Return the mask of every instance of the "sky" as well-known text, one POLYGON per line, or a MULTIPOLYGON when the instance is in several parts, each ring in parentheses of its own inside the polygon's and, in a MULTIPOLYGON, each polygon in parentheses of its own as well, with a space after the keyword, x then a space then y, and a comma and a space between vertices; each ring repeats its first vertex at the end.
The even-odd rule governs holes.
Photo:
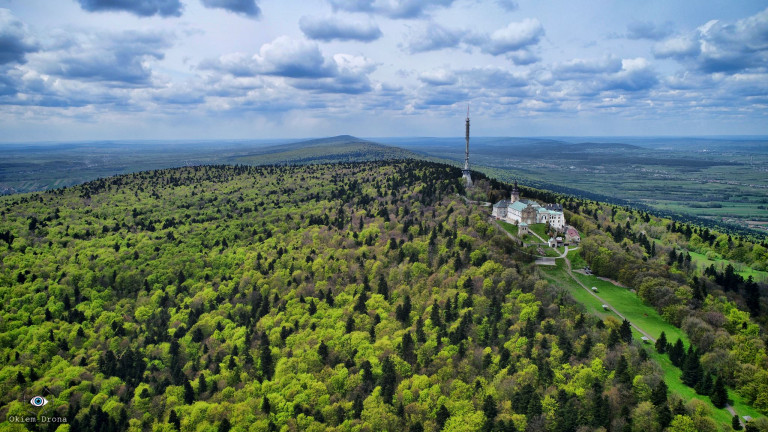
POLYGON ((468 105, 475 136, 643 136, 768 135, 768 5, 767 1, 565 0, 0 0, 0 142, 99 140, 303 138, 349 134, 363 137, 402 136, 462 137, 468 105))

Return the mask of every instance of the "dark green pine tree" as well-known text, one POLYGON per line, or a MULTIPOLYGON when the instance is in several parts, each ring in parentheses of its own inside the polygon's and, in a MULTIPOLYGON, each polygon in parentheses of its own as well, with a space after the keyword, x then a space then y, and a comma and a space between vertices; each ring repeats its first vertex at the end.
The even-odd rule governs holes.
POLYGON ((662 429, 667 427, 672 422, 673 416, 671 411, 668 406, 669 405, 664 404, 658 409, 657 414, 657 419, 662 429))
POLYGON ((377 293, 381 295, 387 300, 389 299, 389 289, 386 281, 383 275, 379 276, 378 284, 377 293))
POLYGON ((487 395, 484 400, 483 407, 483 412, 486 419, 484 424, 482 430, 489 432, 493 430, 494 422, 496 417, 498 413, 496 402, 492 395, 487 395))
POLYGON ((379 384, 381 388, 382 399, 387 403, 391 405, 396 386, 396 380, 397 380, 395 368, 393 363, 388 356, 382 363, 382 373, 379 384))
POLYGON ((194 391, 189 381, 185 380, 184 385, 184 400, 187 405, 191 404, 195 401, 194 391))
POLYGON ((666 352, 668 343, 665 332, 663 330, 662 332, 657 340, 655 344, 656 351, 662 354, 666 352))
POLYGON ((361 313, 366 313, 367 311, 366 303, 367 299, 367 295, 365 291, 362 291, 358 297, 357 301, 353 309, 355 311, 361 313))
POLYGON ((683 365, 685 354, 683 343, 679 338, 676 343, 669 349, 669 356, 670 360, 676 367, 680 367, 683 365))
POLYGON ((683 371, 681 379, 684 383, 690 387, 696 386, 702 378, 702 370, 699 359, 699 354, 691 345, 685 358, 682 369, 683 371))
POLYGON ((231 428, 231 425, 228 419, 224 418, 219 425, 218 430, 218 432, 229 432, 231 428))
POLYGON ((612 328, 609 334, 608 345, 607 343, 608 348, 613 348, 618 344, 621 339, 620 333, 613 329, 612 328))
POLYGON ((651 402, 657 407, 667 404, 667 398, 668 388, 665 382, 662 379, 653 389, 651 395, 651 402))
POLYGON ((632 342, 632 335, 630 322, 625 319, 624 319, 619 330, 620 338, 621 336, 622 341, 628 344, 632 342))
POLYGON ((714 385, 713 390, 711 397, 712 402, 716 407, 721 408, 725 407, 728 402, 728 396, 726 388, 722 378, 718 377, 717 378, 714 385))
POLYGON ((173 425, 176 430, 180 430, 180 420, 175 410, 171 410, 171 411, 168 418, 168 423, 172 425, 173 425))
POLYGON ((436 414, 436 421, 438 428, 438 430, 442 430, 450 416, 450 413, 443 403, 438 410, 436 414))
POLYGON ((262 412, 266 414, 269 414, 271 410, 271 406, 267 396, 264 396, 262 401, 261 408, 262 412))
POLYGON ((713 383, 711 374, 707 373, 703 373, 700 381, 696 385, 695 390, 697 394, 704 395, 711 395, 713 388, 713 383))
POLYGON ((401 354, 403 359, 410 364, 413 365, 416 363, 417 357, 414 351, 414 342, 410 332, 406 332, 402 338, 401 347, 401 354))
POLYGON ((575 432, 578 426, 578 422, 579 414, 575 406, 574 400, 570 400, 562 399, 559 408, 556 413, 556 425, 555 432, 575 432))
POLYGON ((274 373, 274 363, 268 337, 266 333, 267 332, 263 332, 261 337, 260 350, 260 365, 261 371, 263 378, 267 380, 271 380, 274 373))
POLYGON ((542 414, 542 410, 541 399, 538 393, 534 392, 531 395, 527 408, 526 412, 526 416, 530 419, 534 418, 542 414))
POLYGON ((355 398, 353 404, 353 415, 355 419, 359 419, 363 410, 364 406, 363 405, 363 400, 362 396, 358 393, 355 398))
POLYGON ((732 418, 732 429, 738 431, 742 430, 743 428, 742 426, 738 415, 734 415, 732 418))
POLYGON ((603 391, 603 387, 599 381, 594 383, 592 388, 593 392, 592 403, 592 424, 594 427, 598 427, 602 426, 607 427, 610 422, 610 407, 607 398, 602 395, 603 391))
POLYGON ((322 340, 319 345, 317 350, 318 354, 325 364, 329 353, 327 345, 322 340))
POLYGON ((625 356, 620 356, 615 372, 615 379, 619 382, 623 384, 628 385, 631 383, 631 379, 628 368, 628 363, 625 356))

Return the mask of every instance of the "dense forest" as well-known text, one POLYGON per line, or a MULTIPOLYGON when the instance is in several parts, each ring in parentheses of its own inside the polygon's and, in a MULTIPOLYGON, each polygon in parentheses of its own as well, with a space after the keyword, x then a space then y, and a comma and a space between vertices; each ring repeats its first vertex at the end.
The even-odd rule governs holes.
MULTIPOLYGON (((203 166, 135 173, 41 193, 10 196, 0 199, 0 294, 4 303, 0 328, 0 415, 7 416, 41 415, 66 419, 66 423, 2 423, 3 430, 112 431, 354 431, 662 431, 719 431, 700 401, 684 401, 669 391, 646 346, 633 339, 628 322, 593 318, 563 289, 541 279, 530 255, 488 221, 487 210, 464 203, 460 169, 446 165, 413 160, 298 166, 203 166), (27 396, 41 394, 50 400, 44 408, 31 408, 27 396)), ((639 287, 638 294, 691 335, 703 370, 725 385, 739 387, 757 408, 768 409, 764 322, 754 320, 767 308, 760 294, 750 310, 747 280, 720 287, 716 276, 698 277, 687 265, 682 246, 715 247, 718 242, 643 213, 587 201, 564 200, 568 219, 584 233, 583 256, 597 272, 639 287)), ((484 179, 489 195, 507 186, 484 179)))

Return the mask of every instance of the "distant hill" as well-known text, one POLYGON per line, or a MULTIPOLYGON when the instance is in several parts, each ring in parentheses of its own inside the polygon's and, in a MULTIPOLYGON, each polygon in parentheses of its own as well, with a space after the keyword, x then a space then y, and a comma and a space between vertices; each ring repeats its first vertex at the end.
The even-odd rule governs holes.
POLYGON ((316 139, 266 147, 245 155, 233 157, 230 162, 255 165, 274 164, 298 164, 369 161, 395 159, 419 159, 424 157, 414 152, 396 147, 384 145, 348 135, 341 135, 333 137, 316 139))

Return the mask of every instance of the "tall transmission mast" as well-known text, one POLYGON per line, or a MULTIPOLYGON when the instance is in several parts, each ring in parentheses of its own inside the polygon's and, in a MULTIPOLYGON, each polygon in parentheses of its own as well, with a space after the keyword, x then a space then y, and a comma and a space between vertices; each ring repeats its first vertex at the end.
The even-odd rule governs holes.
POLYGON ((467 115, 465 125, 465 136, 466 140, 465 157, 465 162, 463 170, 462 169, 463 176, 466 180, 468 186, 472 186, 471 172, 469 166, 469 147, 470 129, 469 104, 467 110, 467 115))

